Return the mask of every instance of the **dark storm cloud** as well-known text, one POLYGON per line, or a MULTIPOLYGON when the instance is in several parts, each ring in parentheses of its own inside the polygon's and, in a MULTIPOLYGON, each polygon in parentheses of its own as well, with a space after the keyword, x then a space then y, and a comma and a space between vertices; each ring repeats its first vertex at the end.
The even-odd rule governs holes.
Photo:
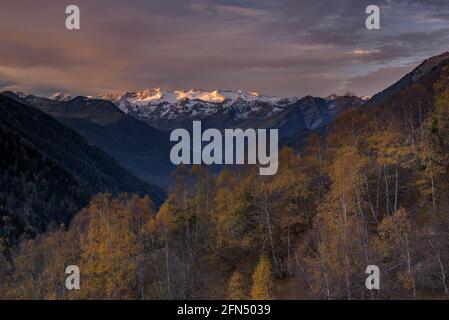
POLYGON ((199 0, 67 1, 46 0, 34 1, 17 0, 3 2, 0 14, 0 73, 23 88, 38 93, 54 90, 66 90, 74 94, 93 94, 105 91, 132 90, 155 86, 178 88, 197 87, 211 89, 222 87, 232 89, 255 90, 282 96, 313 94, 320 95, 349 90, 362 95, 373 94, 401 76, 401 72, 410 68, 425 58, 447 50, 449 37, 448 20, 449 2, 436 0, 301 0, 199 0), (78 3, 81 10, 81 30, 73 33, 64 29, 66 4, 78 3), (373 3, 379 5, 382 11, 381 30, 368 32, 365 27, 365 7, 373 3))

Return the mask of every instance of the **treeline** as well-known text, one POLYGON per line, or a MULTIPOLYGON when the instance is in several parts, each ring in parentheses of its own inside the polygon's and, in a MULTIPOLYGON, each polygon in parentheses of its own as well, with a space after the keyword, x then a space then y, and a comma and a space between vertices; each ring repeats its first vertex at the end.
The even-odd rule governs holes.
POLYGON ((316 134, 308 140, 301 155, 286 147, 280 153, 278 174, 272 176, 260 176, 255 166, 224 169, 218 177, 205 167, 177 167, 168 199, 156 213, 149 197, 99 195, 73 219, 68 229, 55 230, 31 240, 26 240, 17 248, 4 248, 6 253, 0 265, 1 298, 22 299, 253 299, 448 299, 449 232, 449 70, 445 69, 433 88, 416 85, 409 87, 383 106, 366 110, 349 110, 338 119, 326 137, 316 134), (81 290, 68 292, 65 288, 65 266, 78 265, 81 271, 81 290), (366 269, 370 265, 377 265, 381 270, 380 290, 369 290, 365 287, 366 269))

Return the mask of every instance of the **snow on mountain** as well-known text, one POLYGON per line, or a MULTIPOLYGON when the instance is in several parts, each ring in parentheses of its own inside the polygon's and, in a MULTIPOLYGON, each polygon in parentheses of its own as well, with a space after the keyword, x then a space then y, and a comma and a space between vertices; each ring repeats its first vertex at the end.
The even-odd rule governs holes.
POLYGON ((56 101, 68 101, 72 99, 73 98, 69 95, 63 92, 58 92, 49 96, 48 99, 56 101))
POLYGON ((97 98, 106 99, 118 104, 124 100, 135 106, 158 105, 165 103, 168 103, 173 105, 186 100, 193 100, 210 103, 222 103, 226 101, 230 104, 240 98, 246 101, 259 101, 275 103, 279 101, 279 98, 262 95, 256 92, 250 92, 223 90, 207 91, 199 89, 181 90, 170 91, 159 88, 153 88, 135 92, 117 93, 106 93, 98 96, 97 98))
POLYGON ((12 92, 18 97, 24 99, 27 95, 21 91, 15 91, 17 92, 12 92))
MULTIPOLYGON (((261 94, 257 92, 252 92, 225 90, 220 89, 212 91, 198 89, 180 90, 171 91, 156 87, 139 91, 119 93, 106 93, 93 97, 87 97, 85 102, 88 106, 88 101, 96 99, 108 100, 125 113, 145 122, 151 126, 167 132, 175 127, 188 127, 192 120, 202 120, 205 127, 244 127, 259 126, 263 123, 270 123, 274 126, 290 121, 281 117, 285 114, 288 118, 293 114, 293 118, 298 120, 287 126, 297 129, 298 126, 313 129, 329 123, 344 107, 352 107, 361 105, 367 100, 350 95, 340 96, 334 94, 324 98, 314 98, 310 96, 302 98, 293 97, 281 98, 261 94), (278 114, 281 119, 276 119, 278 114)), ((65 102, 72 99, 69 95, 62 93, 56 93, 48 98, 56 101, 65 102)))
POLYGON ((299 98, 295 97, 281 98, 264 95, 257 92, 251 92, 224 90, 207 91, 199 89, 181 90, 170 91, 159 88, 153 88, 135 92, 117 93, 107 93, 96 97, 109 100, 124 112, 146 122, 150 125, 164 131, 168 131, 177 127, 188 127, 192 120, 202 120, 205 127, 246 127, 257 126, 263 123, 271 123, 275 126, 290 120, 283 119, 283 115, 296 114, 293 118, 298 120, 288 126, 293 128, 302 127, 314 129, 330 122, 345 107, 361 106, 365 100, 348 94, 340 96, 334 94, 322 99, 310 97, 299 98), (277 119, 278 114, 282 119, 277 119))
POLYGON ((227 109, 235 108, 238 117, 245 117, 250 113, 256 111, 264 106, 268 106, 273 112, 276 107, 280 108, 287 103, 284 102, 280 98, 263 95, 256 92, 251 92, 223 90, 208 91, 199 89, 181 90, 171 91, 159 88, 153 88, 135 92, 117 93, 106 93, 98 96, 97 98, 109 100, 119 107, 123 112, 136 114, 140 117, 148 119, 177 119, 185 117, 207 117, 227 109))

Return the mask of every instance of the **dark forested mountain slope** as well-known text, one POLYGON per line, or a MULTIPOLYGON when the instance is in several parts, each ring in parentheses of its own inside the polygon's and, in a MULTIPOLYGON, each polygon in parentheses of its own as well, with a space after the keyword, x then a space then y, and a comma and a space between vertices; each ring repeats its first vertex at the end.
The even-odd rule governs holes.
POLYGON ((426 60, 408 74, 391 86, 372 97, 367 104, 367 106, 378 106, 398 98, 396 97, 414 85, 421 85, 424 89, 431 90, 433 85, 440 75, 443 67, 449 65, 449 51, 438 56, 433 57, 426 60))
POLYGON ((6 239, 7 243, 13 242, 22 235, 33 236, 40 231, 45 230, 48 225, 68 222, 72 214, 78 211, 83 204, 88 203, 89 193, 84 185, 64 168, 42 154, 27 141, 5 126, 0 125, 0 151, 2 155, 0 159, 1 174, 0 179, 1 183, 0 192, 0 238, 6 239))
POLYGON ((54 117, 74 130, 80 133, 92 143, 112 156, 133 173, 149 182, 155 182, 161 184, 173 169, 169 157, 170 142, 167 134, 151 127, 143 122, 125 114, 108 100, 90 99, 83 97, 77 97, 68 101, 58 101, 32 96, 27 96, 26 101, 54 117))
POLYGON ((80 135, 46 114, 35 108, 0 94, 0 152, 1 156, 0 216, 0 236, 13 241, 24 232, 31 235, 42 230, 51 223, 57 224, 67 222, 75 212, 86 205, 91 196, 101 192, 109 192, 115 194, 121 192, 132 192, 150 195, 154 202, 161 203, 164 193, 160 188, 146 184, 125 170, 113 159, 93 145, 80 135))

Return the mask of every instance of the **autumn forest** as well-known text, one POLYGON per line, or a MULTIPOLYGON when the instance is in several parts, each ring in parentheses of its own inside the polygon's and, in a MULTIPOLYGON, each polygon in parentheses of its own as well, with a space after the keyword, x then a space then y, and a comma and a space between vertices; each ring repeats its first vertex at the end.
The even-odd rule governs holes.
POLYGON ((8 245, 5 239, 0 245, 0 298, 7 299, 330 299, 449 299, 449 239, 449 71, 448 67, 427 75, 434 78, 414 83, 377 106, 346 109, 331 126, 311 135, 300 152, 286 146, 280 152, 278 173, 273 176, 260 176, 256 166, 226 168, 218 175, 206 166, 179 166, 172 175, 168 196, 161 206, 155 204, 149 196, 101 193, 92 198, 87 206, 76 214, 69 224, 53 227, 35 237, 26 238, 14 245, 8 245), (81 290, 68 291, 65 286, 65 268, 69 265, 78 265, 81 271, 81 290), (379 266, 381 273, 380 290, 367 290, 365 269, 369 265, 379 266))

